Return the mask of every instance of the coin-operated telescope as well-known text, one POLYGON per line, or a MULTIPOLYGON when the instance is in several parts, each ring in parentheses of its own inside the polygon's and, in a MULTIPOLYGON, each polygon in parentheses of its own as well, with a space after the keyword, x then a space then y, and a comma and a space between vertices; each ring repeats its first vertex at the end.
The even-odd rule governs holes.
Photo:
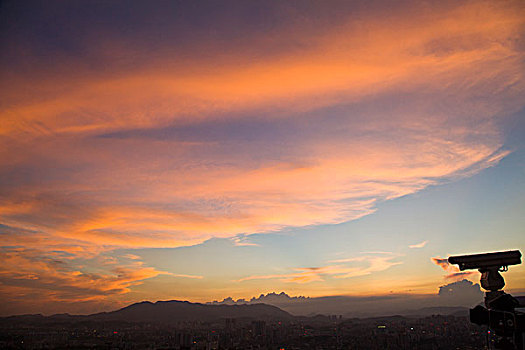
POLYGON ((494 332, 495 336, 491 341, 496 349, 502 349, 523 350, 525 341, 525 313, 516 310, 516 308, 525 307, 525 297, 514 297, 501 290, 505 285, 504 279, 500 273, 508 270, 508 266, 521 264, 521 252, 518 250, 510 251, 480 254, 457 256, 452 256, 447 259, 450 264, 457 264, 461 271, 469 269, 477 269, 482 274, 480 282, 482 287, 486 290, 485 297, 485 307, 479 305, 470 310, 470 321, 479 325, 486 325, 494 332))

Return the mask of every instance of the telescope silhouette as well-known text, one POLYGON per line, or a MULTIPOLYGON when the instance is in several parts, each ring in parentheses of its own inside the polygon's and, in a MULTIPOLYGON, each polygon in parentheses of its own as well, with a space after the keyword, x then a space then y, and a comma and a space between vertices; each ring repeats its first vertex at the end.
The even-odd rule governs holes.
POLYGON ((525 307, 525 297, 514 297, 501 290, 505 286, 505 282, 500 272, 508 271, 509 266, 521 264, 521 252, 518 250, 509 251, 459 256, 452 256, 448 258, 448 263, 458 265, 461 271, 469 269, 476 269, 481 273, 481 277, 480 281, 482 288, 486 290, 485 295, 485 307, 478 305, 470 310, 470 321, 475 324, 488 326, 493 332, 493 337, 489 342, 489 349, 492 344, 495 349, 514 350, 523 350, 525 342, 525 313, 516 310, 516 308, 525 307))

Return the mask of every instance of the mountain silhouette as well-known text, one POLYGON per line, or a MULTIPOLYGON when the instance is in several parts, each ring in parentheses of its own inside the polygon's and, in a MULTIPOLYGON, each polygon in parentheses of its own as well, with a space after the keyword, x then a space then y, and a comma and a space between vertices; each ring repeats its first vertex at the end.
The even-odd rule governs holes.
POLYGON ((139 322, 164 323, 170 323, 192 321, 211 322, 226 318, 285 321, 295 318, 287 312, 280 309, 274 306, 265 304, 243 305, 208 305, 183 301, 171 300, 173 301, 163 301, 151 302, 147 301, 136 303, 115 311, 98 313, 89 315, 80 315, 56 314, 51 316, 33 315, 22 315, 0 318, 0 322, 44 323, 51 322, 79 322, 92 321, 96 322, 105 321, 139 322))
POLYGON ((250 318, 264 320, 276 319, 287 320, 293 318, 290 314, 274 306, 265 304, 243 305, 208 305, 197 303, 193 303, 186 301, 174 301, 158 301, 154 303, 148 301, 134 304, 128 306, 116 311, 91 315, 89 316, 97 320, 115 320, 137 322, 160 322, 167 323, 185 321, 214 321, 223 318, 250 318))
POLYGON ((440 286, 440 294, 395 294, 371 296, 335 296, 307 297, 301 296, 293 297, 283 292, 279 293, 274 292, 247 299, 241 299, 235 300, 229 297, 221 301, 214 301, 206 304, 211 305, 256 305, 261 303, 275 306, 295 316, 310 316, 318 314, 329 315, 341 315, 348 318, 364 318, 388 315, 396 315, 419 316, 437 314, 448 315, 456 312, 460 315, 466 314, 468 309, 483 301, 483 294, 480 290, 479 284, 475 284, 467 280, 463 280, 440 286), (414 309, 415 304, 421 308, 414 309))

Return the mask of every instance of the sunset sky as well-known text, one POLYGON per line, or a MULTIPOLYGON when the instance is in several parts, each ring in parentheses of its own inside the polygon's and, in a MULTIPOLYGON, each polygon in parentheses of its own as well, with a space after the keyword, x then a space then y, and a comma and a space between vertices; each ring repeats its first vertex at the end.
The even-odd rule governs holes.
MULTIPOLYGON (((524 1, 238 1, 2 1, 0 7, 0 290, 0 315, 23 313, 88 313, 110 310, 141 300, 186 300, 202 302, 232 297, 247 298, 274 291, 314 297, 332 295, 436 294, 439 286, 464 278, 477 282, 480 274, 457 275, 454 268, 435 264, 450 255, 517 249, 525 253, 525 7, 524 1)), ((525 265, 511 267, 505 275, 508 292, 525 293, 525 265)))

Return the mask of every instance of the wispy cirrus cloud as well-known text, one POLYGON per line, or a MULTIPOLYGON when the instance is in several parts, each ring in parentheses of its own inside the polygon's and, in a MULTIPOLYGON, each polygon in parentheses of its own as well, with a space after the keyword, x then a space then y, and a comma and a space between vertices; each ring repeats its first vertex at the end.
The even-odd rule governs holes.
POLYGON ((428 242, 428 241, 425 240, 425 241, 415 244, 409 245, 408 247, 412 249, 421 248, 425 247, 428 242))
MULTIPOLYGON (((30 249, 19 246, 1 246, 0 251, 0 257, 2 261, 0 268, 0 294, 7 303, 23 303, 26 296, 31 295, 31 299, 38 301, 41 305, 47 304, 52 308, 61 308, 60 304, 75 303, 92 303, 94 308, 106 301, 128 293, 132 287, 142 284, 145 280, 161 275, 166 275, 176 278, 203 279, 203 276, 180 274, 158 270, 152 267, 145 266, 141 258, 133 255, 113 256, 99 255, 83 258, 74 251, 68 252, 60 250, 30 249)), ((2 314, 9 305, 4 305, 0 310, 2 314)))
POLYGON ((389 268, 403 263, 399 261, 393 261, 400 256, 392 253, 377 255, 363 255, 356 257, 334 260, 329 262, 334 264, 316 267, 293 268, 293 272, 282 274, 254 275, 241 278, 237 282, 266 279, 277 279, 283 282, 296 283, 307 283, 319 281, 324 281, 324 278, 329 277, 338 279, 342 279, 363 276, 389 269, 389 268))
POLYGON ((235 246, 259 246, 259 244, 255 243, 249 241, 245 235, 238 235, 232 239, 233 242, 235 246))
MULTIPOLYGON (((117 76, 89 78, 64 93, 53 90, 55 85, 32 86, 47 91, 40 100, 20 98, 3 108, 3 149, 15 151, 3 152, 2 221, 10 226, 30 226, 63 237, 81 239, 110 246, 175 246, 195 244, 211 237, 231 237, 244 232, 270 232, 286 227, 345 222, 374 212, 376 202, 404 196, 446 179, 468 176, 499 161, 509 152, 501 149, 502 139, 496 125, 500 116, 522 106, 518 51, 504 39, 519 29, 519 15, 502 6, 486 7, 474 3, 440 10, 458 16, 457 23, 441 13, 421 21, 413 17, 407 25, 405 16, 392 19, 406 38, 400 45, 397 31, 386 31, 373 17, 364 42, 351 21, 337 29, 337 35, 328 28, 300 52, 284 50, 278 58, 271 56, 243 66, 226 62, 218 68, 196 61, 194 70, 172 63, 160 72, 146 65, 118 72, 117 76), (38 171, 38 181, 29 174, 38 171), (340 35, 348 29, 353 35, 340 35), (474 8, 479 17, 470 16, 474 8)), ((9 97, 27 84, 21 77, 9 90, 9 97)))
MULTIPOLYGON (((232 238, 237 245, 250 245, 239 234, 273 232, 286 228, 346 222, 375 212, 377 203, 414 193, 432 185, 472 175, 497 163, 510 152, 504 148, 501 127, 507 115, 524 107, 523 55, 519 40, 523 24, 523 9, 515 3, 445 3, 434 8, 409 4, 415 15, 407 18, 405 10, 356 13, 348 7, 333 22, 332 9, 289 12, 291 17, 279 24, 279 31, 256 29, 225 53, 226 35, 218 46, 214 37, 199 47, 203 34, 194 28, 178 39, 183 49, 158 39, 180 34, 179 23, 167 25, 172 20, 159 20, 158 36, 145 31, 127 38, 110 25, 93 35, 89 21, 71 27, 82 32, 70 37, 62 31, 65 52, 57 51, 55 42, 45 54, 37 54, 50 34, 31 47, 35 34, 6 25, 7 55, 2 57, 6 83, 0 87, 0 222, 6 227, 3 231, 4 244, 21 247, 19 259, 47 258, 55 250, 72 254, 68 259, 91 259, 118 248, 193 246, 213 237, 232 238), (320 26, 311 24, 324 13, 320 26), (75 54, 68 54, 66 48, 77 47, 75 54), (130 57, 143 57, 139 62, 129 62, 130 57)), ((299 270, 272 278, 305 282, 328 276, 343 278, 368 271, 345 266, 350 260, 311 270, 299 270)), ((106 272, 98 279, 105 289, 127 292, 141 276, 152 276, 160 272, 131 264, 126 273, 106 272)), ((58 284, 85 285, 87 271, 76 277, 57 275, 58 284)), ((375 270, 389 265, 376 260, 375 270)), ((21 280, 6 270, 6 279, 21 280)), ((28 270, 21 276, 37 276, 28 270)))

